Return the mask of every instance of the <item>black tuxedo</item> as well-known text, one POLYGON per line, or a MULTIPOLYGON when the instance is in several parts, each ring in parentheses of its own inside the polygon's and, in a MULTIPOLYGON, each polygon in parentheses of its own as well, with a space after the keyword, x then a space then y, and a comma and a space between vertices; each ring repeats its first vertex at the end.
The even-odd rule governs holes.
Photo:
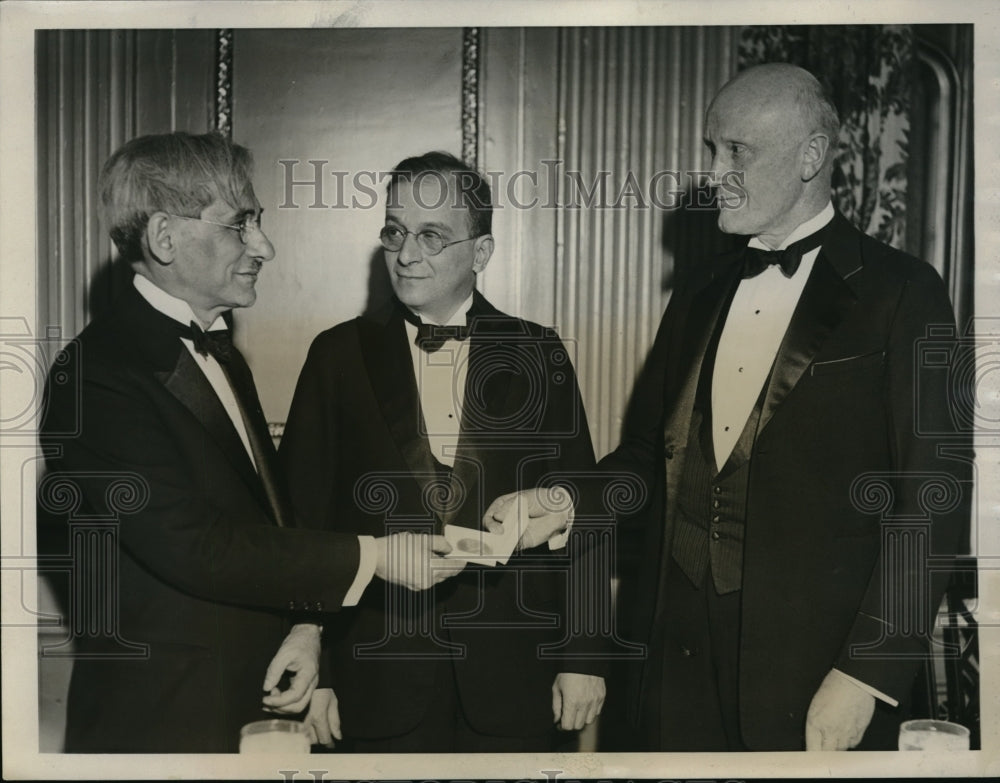
MULTIPOLYGON (((408 339, 398 302, 375 314, 340 324, 316 337, 300 376, 280 449, 297 515, 311 526, 380 537, 394 524, 439 532, 445 522, 479 529, 484 509, 499 495, 535 486, 553 472, 581 472, 593 467, 593 451, 573 369, 555 332, 499 312, 476 292, 470 331, 469 366, 455 464, 450 477, 433 458, 425 431, 408 339)), ((600 639, 575 639, 563 650, 544 651, 543 645, 559 645, 567 635, 566 588, 572 556, 542 547, 512 558, 506 567, 484 568, 473 565, 421 596, 379 583, 367 588, 356 613, 335 617, 323 630, 330 650, 332 676, 345 736, 380 739, 409 732, 421 720, 433 695, 433 680, 441 660, 451 660, 463 714, 476 732, 491 736, 528 737, 552 730, 551 685, 557 671, 596 672, 601 666, 596 660, 564 661, 564 655, 601 645, 600 639)), ((606 595, 607 584, 588 583, 589 601, 606 595)))
MULTIPOLYGON (((750 749, 803 749, 806 711, 822 679, 833 666, 905 704, 925 644, 895 613, 902 591, 922 607, 913 622, 926 628, 941 599, 946 574, 938 571, 928 585, 921 581, 932 569, 888 552, 882 538, 893 526, 879 523, 890 516, 902 525, 925 522, 929 555, 956 553, 966 529, 971 452, 959 438, 953 456, 941 452, 942 438, 918 432, 931 421, 948 429, 953 404, 943 373, 921 367, 917 348, 929 325, 953 326, 953 315, 943 283, 931 267, 869 238, 837 214, 824 231, 822 248, 792 316, 758 406, 756 429, 738 443, 728 467, 748 466, 741 592, 735 610, 739 627, 737 689, 742 739, 750 749), (950 502, 929 504, 921 488, 932 474, 942 479, 950 502), (875 657, 852 654, 852 646, 877 642, 884 628, 888 632, 875 657)), ((633 471, 656 490, 646 526, 641 559, 637 593, 654 599, 634 604, 635 631, 657 651, 674 643, 665 591, 678 566, 673 557, 684 464, 703 360, 740 273, 739 252, 700 267, 672 296, 642 378, 637 385, 621 446, 599 463, 600 469, 633 471)), ((635 671, 629 707, 633 718, 648 712, 645 699, 660 699, 665 708, 685 713, 668 692, 649 693, 654 659, 635 671)))
MULTIPOLYGON (((261 687, 266 668, 288 628, 282 611, 315 607, 338 608, 357 571, 357 538, 276 527, 277 514, 231 421, 203 372, 176 334, 175 326, 130 287, 106 319, 93 322, 78 338, 77 361, 57 361, 50 375, 42 443, 51 449, 48 478, 66 477, 82 490, 80 502, 59 520, 109 512, 109 486, 116 476, 129 475, 145 488, 136 509, 119 514, 117 529, 118 638, 149 646, 146 659, 124 660, 111 657, 118 647, 102 635, 79 634, 69 698, 66 750, 72 752, 235 752, 242 723, 268 716, 260 712, 261 687)), ((259 426, 265 426, 247 366, 238 355, 234 360, 250 385, 252 416, 259 426)), ((80 585, 102 577, 103 564, 78 563, 80 585)), ((88 628, 89 616, 70 616, 79 627, 88 628)), ((53 508, 52 498, 40 497, 43 507, 53 508)))

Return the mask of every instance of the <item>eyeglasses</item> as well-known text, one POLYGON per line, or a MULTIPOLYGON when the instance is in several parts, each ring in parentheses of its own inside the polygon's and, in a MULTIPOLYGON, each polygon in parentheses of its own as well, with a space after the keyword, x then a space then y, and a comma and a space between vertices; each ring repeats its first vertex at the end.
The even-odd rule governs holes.
POLYGON ((207 220, 202 218, 179 215, 168 213, 173 217, 181 219, 202 222, 227 228, 239 232, 240 239, 243 244, 247 244, 252 233, 256 231, 261 231, 261 221, 263 209, 259 214, 247 214, 239 224, 227 224, 215 221, 207 220))
POLYGON ((434 231, 428 230, 413 232, 394 226, 386 226, 381 229, 379 236, 382 246, 387 250, 394 252, 401 250, 407 236, 414 235, 417 239, 417 243, 425 255, 432 256, 439 254, 446 248, 456 244, 473 240, 483 235, 473 236, 449 242, 445 242, 440 234, 434 231))

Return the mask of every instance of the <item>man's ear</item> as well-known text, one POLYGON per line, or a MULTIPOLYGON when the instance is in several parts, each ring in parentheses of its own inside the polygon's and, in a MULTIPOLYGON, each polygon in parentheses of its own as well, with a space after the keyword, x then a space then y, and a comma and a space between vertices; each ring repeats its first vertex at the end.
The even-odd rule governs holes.
POLYGON ((145 232, 146 246, 151 258, 161 265, 169 265, 174 261, 175 251, 174 239, 171 234, 170 223, 170 217, 167 213, 158 211, 149 216, 145 232))
POLYGON ((486 267, 492 255, 494 248, 494 240, 492 235, 485 235, 477 238, 475 246, 475 255, 473 265, 473 271, 478 274, 482 272, 486 267))
POLYGON ((807 182, 812 180, 821 170, 829 154, 831 154, 829 137, 824 133, 817 132, 812 134, 806 142, 803 148, 802 159, 802 179, 807 182))

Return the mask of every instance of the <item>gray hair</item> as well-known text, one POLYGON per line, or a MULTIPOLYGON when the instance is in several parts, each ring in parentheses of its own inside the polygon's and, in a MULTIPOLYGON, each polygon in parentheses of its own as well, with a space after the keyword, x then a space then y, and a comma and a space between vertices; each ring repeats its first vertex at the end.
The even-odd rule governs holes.
POLYGON ((189 217, 200 217, 201 211, 219 198, 235 208, 253 200, 251 177, 253 162, 249 149, 233 143, 218 133, 195 135, 183 132, 143 136, 131 140, 114 152, 103 167, 99 181, 103 217, 111 237, 124 260, 130 263, 144 258, 144 236, 149 217, 158 211, 189 217))

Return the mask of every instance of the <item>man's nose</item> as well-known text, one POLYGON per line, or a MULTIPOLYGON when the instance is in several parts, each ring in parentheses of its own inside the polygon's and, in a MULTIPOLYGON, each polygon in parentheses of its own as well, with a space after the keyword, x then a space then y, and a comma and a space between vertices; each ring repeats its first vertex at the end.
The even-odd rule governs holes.
POLYGON ((398 262, 406 267, 423 259, 422 253, 416 235, 408 232, 404 237, 402 246, 398 252, 398 262))
POLYGON ((709 168, 707 173, 708 177, 706 184, 709 187, 714 189, 719 187, 722 177, 722 163, 718 154, 714 154, 711 156, 709 168))
POLYGON ((275 256, 275 251, 274 247, 267 236, 262 229, 258 227, 254 230, 251 230, 247 240, 247 251, 250 256, 262 262, 271 261, 275 256))

